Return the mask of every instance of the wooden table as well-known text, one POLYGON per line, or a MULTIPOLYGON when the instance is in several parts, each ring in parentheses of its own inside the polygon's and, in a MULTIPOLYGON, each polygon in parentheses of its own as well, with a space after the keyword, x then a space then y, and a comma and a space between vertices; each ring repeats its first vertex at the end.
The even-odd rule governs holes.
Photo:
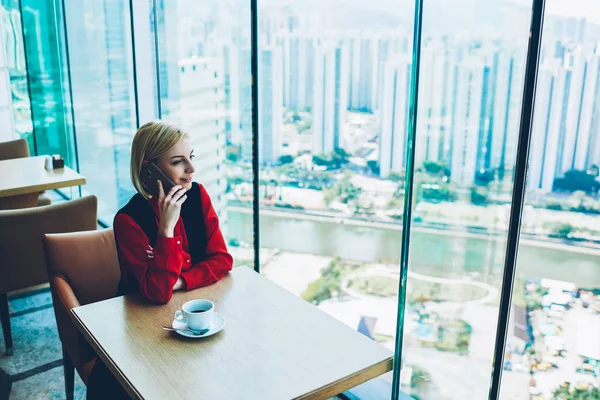
POLYGON ((28 157, 5 160, 0 160, 0 210, 5 209, 9 209, 33 207, 37 205, 38 194, 43 191, 85 184, 86 179, 75 171, 67 167, 49 171, 44 168, 45 156, 39 156, 35 157, 28 157))
POLYGON ((220 281, 207 287, 187 292, 176 292, 167 305, 154 305, 135 294, 74 308, 72 314, 75 324, 108 367, 132 397, 139 399, 262 399, 326 399, 392 370, 393 355, 390 351, 265 278, 247 267, 238 267, 220 281), (214 336, 201 339, 188 339, 161 329, 161 325, 171 325, 174 313, 184 302, 199 298, 211 299, 215 304, 215 310, 226 316, 226 327, 214 336))

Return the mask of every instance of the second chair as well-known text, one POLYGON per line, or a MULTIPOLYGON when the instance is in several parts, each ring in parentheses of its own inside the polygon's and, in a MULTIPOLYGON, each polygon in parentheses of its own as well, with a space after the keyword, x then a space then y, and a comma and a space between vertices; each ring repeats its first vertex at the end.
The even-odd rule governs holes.
POLYGON ((0 254, 2 258, 0 266, 0 317, 8 356, 12 354, 12 337, 7 296, 9 292, 47 283, 48 277, 43 248, 43 235, 47 233, 54 233, 93 230, 97 229, 97 200, 95 196, 88 196, 83 198, 44 207, 38 207, 15 210, 6 210, 0 211, 0 254))

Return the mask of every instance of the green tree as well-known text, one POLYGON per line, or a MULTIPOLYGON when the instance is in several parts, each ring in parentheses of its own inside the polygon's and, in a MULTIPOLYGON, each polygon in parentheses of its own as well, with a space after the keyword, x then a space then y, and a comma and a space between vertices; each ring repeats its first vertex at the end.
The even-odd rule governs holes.
POLYGON ((479 205, 486 205, 488 200, 487 194, 487 190, 484 188, 476 186, 472 187, 471 186, 470 195, 470 200, 472 204, 479 205))
POLYGON ((596 176, 593 174, 583 170, 572 169, 566 172, 562 178, 555 179, 553 183, 553 190, 573 192, 578 191, 583 191, 588 194, 597 193, 600 188, 600 182, 596 181, 596 176))
POLYGON ((570 235, 574 230, 573 226, 568 223, 560 223, 553 225, 550 229, 549 237, 564 239, 568 239, 570 235))
POLYGON ((429 174, 433 175, 437 175, 439 173, 444 170, 444 165, 443 163, 439 163, 432 161, 424 161, 423 165, 423 169, 429 174))
POLYGON ((312 159, 314 164, 320 166, 324 166, 330 169, 335 169, 340 167, 348 162, 349 153, 347 153, 344 149, 340 148, 336 148, 334 151, 328 154, 326 153, 321 153, 313 155, 312 159))
POLYGON ((380 173, 380 169, 379 162, 376 160, 368 160, 367 163, 367 165, 370 171, 374 174, 379 175, 380 173))
POLYGON ((227 146, 226 149, 226 159, 232 162, 237 162, 240 156, 241 151, 239 147, 237 146, 227 146))
POLYGON ((281 165, 293 163, 294 159, 294 157, 290 155, 286 154, 279 157, 279 164, 281 165))
POLYGON ((343 267, 339 263, 339 257, 334 257, 328 265, 322 272, 320 278, 310 283, 305 291, 301 295, 302 298, 307 301, 318 305, 321 302, 331 298, 333 295, 341 290, 341 280, 343 273, 343 267))
POLYGON ((420 190, 419 198, 421 198, 424 200, 432 202, 447 201, 452 201, 456 200, 456 193, 450 189, 448 184, 442 183, 444 184, 421 184, 418 190, 420 190))
POLYGON ((362 189, 355 186, 351 181, 351 173, 347 170, 343 175, 341 179, 331 188, 326 190, 325 196, 325 200, 329 202, 338 197, 342 203, 347 204, 351 201, 357 200, 361 193, 362 193, 362 189))
POLYGON ((404 175, 397 172, 391 172, 388 177, 387 179, 392 181, 395 182, 403 181, 405 177, 404 175))
POLYGON ((597 387, 590 385, 587 386, 587 388, 579 387, 574 386, 566 382, 553 392, 552 397, 553 400, 600 400, 600 391, 597 387))

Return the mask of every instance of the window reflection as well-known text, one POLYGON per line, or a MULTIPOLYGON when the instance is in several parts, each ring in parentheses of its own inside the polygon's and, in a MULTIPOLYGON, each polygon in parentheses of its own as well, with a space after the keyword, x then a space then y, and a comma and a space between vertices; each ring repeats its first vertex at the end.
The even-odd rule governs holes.
POLYGON ((4 0, 0 4, 0 24, 1 42, 3 57, 3 62, 0 62, 0 69, 3 69, 0 86, 6 97, 0 117, 1 121, 13 121, 10 125, 10 130, 14 129, 19 136, 27 139, 32 153, 34 153, 33 130, 31 115, 31 105, 28 91, 27 72, 24 47, 20 10, 17 2, 4 0), (10 111, 8 105, 9 98, 11 105, 10 111))
POLYGON ((132 138, 136 130, 132 46, 131 42, 130 11, 127 3, 113 0, 66 1, 65 17, 70 55, 70 70, 80 171, 88 179, 84 189, 99 197, 99 218, 111 225, 116 211, 127 202, 134 192, 129 175, 130 150, 132 138))

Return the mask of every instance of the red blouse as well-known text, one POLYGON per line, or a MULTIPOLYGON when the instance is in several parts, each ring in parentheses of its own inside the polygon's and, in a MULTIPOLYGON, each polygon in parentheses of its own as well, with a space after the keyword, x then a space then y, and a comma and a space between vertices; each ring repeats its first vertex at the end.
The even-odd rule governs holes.
MULTIPOLYGON (((209 195, 203 186, 198 184, 205 221, 207 237, 206 259, 192 266, 188 242, 182 218, 180 217, 174 229, 174 237, 166 238, 158 234, 153 252, 155 257, 149 260, 145 251, 151 249, 148 238, 140 226, 129 216, 125 214, 120 214, 115 218, 114 225, 115 236, 119 245, 119 260, 123 272, 122 276, 126 279, 130 272, 136 277, 139 283, 139 291, 143 296, 156 303, 166 303, 172 298, 173 288, 180 275, 184 281, 186 289, 189 290, 208 285, 219 280, 232 269, 233 259, 228 252, 223 236, 219 227, 218 217, 212 205, 209 195)), ((157 226, 159 222, 159 216, 157 198, 148 200, 154 212, 157 226)))

